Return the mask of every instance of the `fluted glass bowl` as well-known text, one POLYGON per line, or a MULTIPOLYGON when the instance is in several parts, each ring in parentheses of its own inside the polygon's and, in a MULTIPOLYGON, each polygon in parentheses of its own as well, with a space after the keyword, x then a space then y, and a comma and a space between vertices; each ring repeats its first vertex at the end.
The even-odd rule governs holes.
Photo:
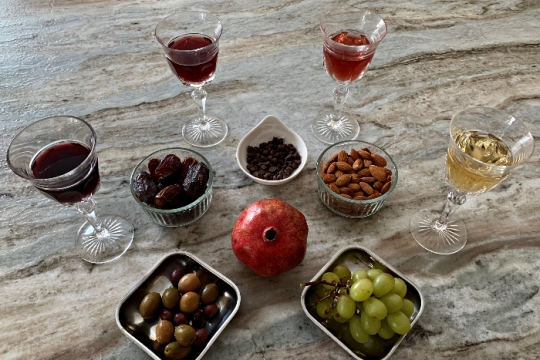
POLYGON ((316 169, 318 184, 318 194, 323 204, 336 214, 346 217, 353 218, 361 218, 370 216, 379 211, 396 186, 398 179, 398 170, 396 165, 391 156, 383 149, 373 144, 358 140, 350 140, 336 143, 326 148, 319 157, 317 162, 316 169), (385 167, 391 171, 391 184, 389 190, 377 198, 366 200, 356 200, 347 198, 340 195, 333 191, 323 179, 323 168, 328 161, 334 156, 343 150, 350 155, 351 149, 359 150, 367 148, 371 153, 379 155, 385 159, 387 163, 385 167))
POLYGON ((167 227, 176 227, 185 226, 192 223, 202 217, 211 204, 212 198, 213 171, 211 165, 205 157, 195 151, 185 148, 175 147, 155 151, 140 161, 134 169, 130 178, 130 188, 134 199, 156 224, 167 227), (153 158, 161 159, 169 154, 174 154, 181 159, 191 157, 205 164, 209 170, 209 176, 205 193, 189 205, 174 209, 161 209, 153 207, 139 200, 136 195, 133 186, 134 179, 140 171, 148 171, 148 161, 153 158))

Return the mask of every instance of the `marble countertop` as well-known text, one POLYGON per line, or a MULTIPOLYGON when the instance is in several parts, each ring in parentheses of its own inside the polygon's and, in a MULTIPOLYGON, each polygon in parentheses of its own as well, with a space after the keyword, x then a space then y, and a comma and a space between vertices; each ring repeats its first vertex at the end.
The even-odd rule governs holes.
POLYGON ((57 359, 143 360, 149 357, 118 330, 114 312, 121 299, 156 262, 171 251, 182 250, 195 254, 236 283, 244 297, 239 311, 204 359, 347 359, 351 357, 307 318, 300 307, 301 283, 310 279, 339 249, 351 245, 366 246, 415 282, 426 300, 425 312, 391 358, 396 359, 540 359, 540 166, 539 151, 495 189, 479 197, 472 197, 457 211, 467 226, 469 241, 461 253, 439 257, 420 248, 409 233, 409 217, 420 209, 441 206, 450 187, 444 182, 444 165, 451 115, 469 106, 492 106, 508 111, 526 121, 537 139, 540 133, 540 2, 517 0, 424 0, 347 2, 357 8, 371 7, 388 22, 388 32, 364 78, 353 85, 344 112, 361 123, 360 139, 382 145, 396 160, 401 178, 381 211, 366 219, 347 219, 330 212, 318 199, 314 165, 325 145, 316 139, 308 126, 317 115, 332 108, 333 83, 322 66, 322 41, 317 16, 344 3, 338 0, 270 1, 210 1, 11 0, 0 3, 0 153, 0 327, 0 359, 57 359), (149 152, 169 146, 188 146, 182 139, 181 124, 197 112, 188 88, 174 78, 152 33, 158 20, 179 9, 205 9, 219 16, 224 26, 216 78, 208 87, 208 112, 223 117, 231 129, 224 143, 200 151, 209 159, 216 173, 213 202, 208 212, 198 222, 183 228, 163 228, 153 224, 130 196, 128 180, 134 165, 149 152), (95 196, 99 212, 124 214, 135 226, 135 239, 127 253, 115 262, 96 266, 81 261, 74 248, 74 235, 83 221, 74 211, 48 199, 8 169, 5 158, 8 143, 22 127, 41 118, 63 113, 84 118, 96 129, 102 186, 95 196), (308 250, 302 265, 270 280, 259 277, 238 262, 231 249, 231 230, 239 213, 250 203, 269 196, 285 199, 305 214, 309 227, 308 250), (253 183, 238 168, 234 154, 239 140, 265 116, 275 115, 305 139, 310 157, 300 177, 285 186, 270 187, 253 183))

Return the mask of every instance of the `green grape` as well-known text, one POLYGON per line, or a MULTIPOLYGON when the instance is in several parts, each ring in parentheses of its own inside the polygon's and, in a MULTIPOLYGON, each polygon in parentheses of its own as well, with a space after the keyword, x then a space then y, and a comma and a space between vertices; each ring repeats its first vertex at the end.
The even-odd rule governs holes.
POLYGON ((371 269, 367 271, 368 278, 372 281, 379 275, 383 273, 383 271, 379 269, 371 269))
POLYGON ((361 279, 353 283, 349 291, 350 295, 355 301, 359 302, 364 301, 372 295, 373 291, 373 284, 370 279, 361 279))
POLYGON ((383 319, 381 322, 381 326, 377 334, 382 338, 387 340, 393 337, 395 333, 390 327, 386 319, 383 319))
POLYGON ((392 313, 398 311, 402 308, 403 302, 403 300, 398 294, 390 293, 379 298, 385 305, 387 309, 388 313, 392 313))
POLYGON ((339 323, 344 323, 348 321, 349 321, 350 318, 346 318, 342 317, 336 309, 335 308, 332 314, 332 319, 339 323))
POLYGON ((337 302, 336 308, 337 312, 342 318, 349 319, 356 313, 356 303, 353 299, 353 298, 347 295, 344 295, 340 296, 337 302))
POLYGON ((373 293, 376 297, 380 297, 388 293, 393 289, 394 285, 394 277, 391 275, 387 273, 382 273, 377 276, 373 282, 373 289, 374 287, 373 293))
POLYGON ((367 272, 364 270, 359 270, 361 269, 354 271, 352 274, 352 281, 353 283, 361 279, 369 278, 368 277, 367 272))
MULTIPOLYGON (((322 280, 331 283, 338 284, 340 281, 339 276, 332 272, 326 272, 328 273, 324 273, 321 278, 322 280)), ((332 290, 336 287, 335 286, 323 284, 324 288, 328 290, 332 290)))
POLYGON ((381 321, 372 317, 365 311, 361 313, 361 324, 362 330, 364 330, 367 334, 372 335, 376 335, 379 330, 381 326, 381 321))
POLYGON ((387 315, 387 309, 383 302, 376 298, 372 297, 369 298, 363 302, 363 306, 367 314, 376 319, 380 320, 384 319, 387 315))
POLYGON ((391 293, 393 293, 398 294, 403 299, 407 292, 407 286, 405 282, 401 279, 396 277, 395 279, 394 277, 394 287, 391 291, 391 293))
POLYGON ((330 299, 326 299, 317 304, 316 309, 317 314, 321 317, 325 319, 330 317, 332 314, 332 303, 330 299))
POLYGON ((392 313, 388 314, 387 319, 388 324, 392 330, 396 333, 400 335, 404 335, 409 331, 411 326, 409 319, 405 314, 399 311, 392 313))
POLYGON ((346 284, 348 280, 352 279, 351 278, 351 272, 348 267, 347 267, 343 265, 338 265, 333 269, 333 273, 335 273, 339 278, 342 284, 346 284))
POLYGON ((403 299, 402 309, 401 307, 400 311, 403 313, 408 317, 412 316, 415 310, 414 304, 409 300, 407 299, 403 299))
POLYGON ((357 315, 354 315, 349 321, 349 329, 353 339, 359 343, 365 343, 369 341, 370 337, 362 328, 361 325, 361 317, 357 315))

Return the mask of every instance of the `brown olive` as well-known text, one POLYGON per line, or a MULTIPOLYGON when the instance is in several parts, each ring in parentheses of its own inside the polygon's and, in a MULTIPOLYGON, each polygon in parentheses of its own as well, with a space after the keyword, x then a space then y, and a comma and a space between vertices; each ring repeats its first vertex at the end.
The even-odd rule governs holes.
POLYGON ((187 346, 185 347, 192 345, 194 341, 195 341, 197 336, 194 328, 186 324, 182 324, 175 328, 174 336, 177 342, 182 346, 187 346))
POLYGON ((214 303, 206 305, 203 309, 203 312, 206 318, 211 318, 216 315, 219 311, 219 307, 214 303))
POLYGON ((164 344, 168 343, 172 341, 174 337, 175 328, 174 326, 170 321, 166 320, 160 320, 156 327, 155 334, 156 332, 156 339, 160 344, 164 344))
POLYGON ((183 346, 178 343, 179 342, 174 341, 166 345, 164 352, 166 359, 171 360, 180 360, 186 357, 189 353, 191 349, 191 346, 183 346))
POLYGON ((186 293, 192 291, 196 291, 199 289, 200 285, 200 281, 198 277, 194 273, 191 273, 184 275, 180 280, 178 284, 178 290, 183 293, 186 293))
POLYGON ((161 302, 161 298, 160 294, 156 292, 153 292, 146 295, 141 302, 139 308, 139 312, 143 319, 149 319, 155 316, 159 313, 161 302))
POLYGON ((215 301, 218 295, 219 290, 218 286, 214 283, 210 283, 205 286, 204 287, 201 292, 201 300, 203 304, 207 304, 211 303, 215 301))
POLYGON ((199 279, 201 283, 201 287, 203 287, 208 284, 214 281, 214 275, 208 270, 204 268, 200 268, 196 273, 196 274, 199 279))
POLYGON ((180 302, 180 310, 185 313, 191 313, 198 309, 200 304, 200 299, 198 294, 194 292, 187 292, 181 297, 180 302))
POLYGON ((175 288, 171 287, 167 289, 163 292, 162 298, 162 302, 164 306, 168 309, 175 309, 177 308, 179 303, 180 297, 179 291, 175 288))

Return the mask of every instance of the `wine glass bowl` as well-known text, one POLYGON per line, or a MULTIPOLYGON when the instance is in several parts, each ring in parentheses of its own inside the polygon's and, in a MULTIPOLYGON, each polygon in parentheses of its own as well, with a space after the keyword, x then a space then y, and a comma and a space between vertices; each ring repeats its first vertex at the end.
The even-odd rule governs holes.
POLYGON ((218 18, 211 14, 203 11, 187 11, 173 14, 160 21, 156 27, 155 32, 156 39, 161 45, 168 63, 171 70, 185 86, 193 87, 192 97, 200 109, 200 115, 196 118, 189 121, 183 126, 182 131, 185 140, 193 146, 204 147, 214 146, 224 140, 228 132, 228 126, 222 119, 206 114, 206 91, 201 88, 214 79, 217 64, 219 49, 219 42, 222 32, 222 25, 218 18))
POLYGON ((453 187, 447 197, 447 201, 441 212, 424 210, 413 215, 410 220, 410 231, 417 243, 425 249, 434 253, 445 255, 452 254, 462 249, 467 241, 467 233, 463 221, 452 215, 459 206, 465 203, 467 195, 480 195, 494 188, 508 176, 518 166, 524 162, 532 155, 534 148, 534 138, 524 123, 510 114, 494 108, 486 107, 475 107, 461 111, 453 117, 450 123, 450 139, 447 152, 446 163, 446 180, 453 187))
POLYGON ((125 253, 131 244, 134 234, 132 225, 125 219, 116 215, 103 215, 99 219, 95 213, 96 205, 91 196, 100 188, 100 178, 96 150, 96 133, 89 123, 79 118, 68 116, 53 116, 32 123, 19 132, 10 144, 7 153, 7 163, 11 170, 17 175, 29 181, 38 190, 48 197, 66 206, 74 206, 87 220, 79 229, 76 240, 76 248, 80 256, 86 261, 97 264, 113 261, 125 253))
POLYGON ((357 121, 348 118, 342 114, 343 107, 349 92, 348 88, 351 83, 362 78, 372 60, 378 46, 386 34, 386 24, 377 14, 368 10, 340 10, 327 13, 319 18, 321 30, 324 38, 323 47, 323 63, 327 73, 337 84, 334 90, 334 112, 317 119, 312 123, 312 131, 317 138, 326 143, 331 144, 340 141, 355 139, 359 133, 360 127, 357 121))

